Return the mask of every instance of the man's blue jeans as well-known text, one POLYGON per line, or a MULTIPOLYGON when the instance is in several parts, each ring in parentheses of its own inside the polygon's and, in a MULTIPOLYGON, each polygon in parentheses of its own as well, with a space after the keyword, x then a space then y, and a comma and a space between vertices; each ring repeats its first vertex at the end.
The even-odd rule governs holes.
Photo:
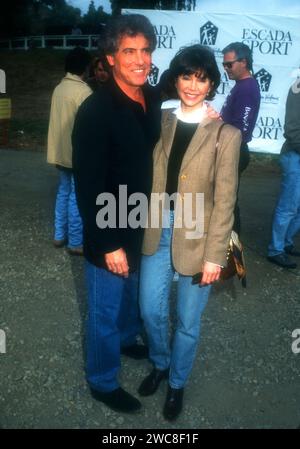
POLYGON ((136 337, 141 331, 141 322, 138 303, 138 271, 130 273, 128 278, 121 277, 103 269, 86 262, 85 266, 88 289, 88 311, 87 334, 87 355, 86 374, 89 385, 94 389, 104 392, 111 391, 119 387, 117 377, 120 367, 120 346, 129 346, 136 343, 136 337))
POLYGON ((208 300, 211 286, 200 287, 191 283, 193 277, 179 275, 177 290, 177 323, 174 337, 171 348, 169 334, 169 299, 174 273, 171 257, 171 247, 173 220, 173 214, 171 211, 171 227, 162 230, 161 238, 158 250, 154 255, 142 257, 140 279, 140 300, 141 312, 148 338, 150 359, 158 370, 164 370, 170 367, 169 381, 170 387, 178 389, 184 387, 193 366, 200 335, 200 319, 208 300))
POLYGON ((70 170, 66 170, 59 168, 59 184, 56 198, 55 211, 55 229, 54 240, 61 240, 68 239, 68 248, 74 248, 82 246, 82 221, 78 209, 74 184, 74 178, 70 170))
POLYGON ((293 239, 295 235, 300 229, 300 154, 294 151, 289 151, 282 154, 280 158, 280 162, 282 169, 282 178, 280 194, 274 214, 272 228, 272 239, 268 249, 268 255, 272 256, 284 253, 284 248, 287 246, 293 245, 293 239))

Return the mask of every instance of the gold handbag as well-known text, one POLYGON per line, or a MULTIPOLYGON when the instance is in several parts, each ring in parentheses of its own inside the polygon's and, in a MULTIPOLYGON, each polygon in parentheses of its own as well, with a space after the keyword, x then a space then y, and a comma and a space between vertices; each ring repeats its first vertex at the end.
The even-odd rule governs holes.
POLYGON ((227 252, 227 267, 222 268, 220 278, 221 280, 225 280, 237 275, 242 284, 243 287, 246 287, 246 269, 244 255, 243 251, 243 247, 238 235, 235 231, 232 231, 227 252))

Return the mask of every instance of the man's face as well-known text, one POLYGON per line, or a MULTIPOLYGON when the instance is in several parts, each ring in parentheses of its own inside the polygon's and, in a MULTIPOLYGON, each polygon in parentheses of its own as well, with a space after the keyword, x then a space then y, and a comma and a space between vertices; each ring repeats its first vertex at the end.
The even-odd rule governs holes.
POLYGON ((239 60, 237 60, 237 56, 235 52, 234 51, 230 51, 230 52, 224 54, 223 59, 223 65, 226 72, 229 78, 236 81, 244 78, 245 74, 248 72, 246 67, 246 63, 245 59, 239 60))
POLYGON ((142 34, 138 34, 134 37, 124 36, 120 38, 118 51, 112 55, 107 55, 107 59, 112 68, 114 77, 120 87, 124 90, 129 87, 137 87, 141 86, 145 83, 151 67, 151 52, 148 40, 142 34))

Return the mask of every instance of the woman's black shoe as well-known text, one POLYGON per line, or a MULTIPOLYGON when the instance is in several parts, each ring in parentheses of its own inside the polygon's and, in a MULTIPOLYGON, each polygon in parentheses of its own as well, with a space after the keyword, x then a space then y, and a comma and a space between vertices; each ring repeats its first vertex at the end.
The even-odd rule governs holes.
POLYGON ((183 396, 184 390, 183 388, 179 389, 175 389, 168 386, 168 390, 166 400, 163 411, 163 414, 166 420, 175 420, 179 415, 182 409, 183 401, 183 396))
POLYGON ((158 370, 154 368, 150 374, 143 380, 138 390, 138 393, 142 396, 148 396, 154 394, 157 390, 160 383, 163 379, 168 379, 169 369, 165 370, 158 370))
POLYGON ((95 389, 91 389, 91 394, 93 398, 104 403, 106 405, 115 411, 128 413, 137 411, 141 408, 141 404, 139 400, 138 400, 130 394, 128 393, 120 387, 110 392, 101 392, 95 389))

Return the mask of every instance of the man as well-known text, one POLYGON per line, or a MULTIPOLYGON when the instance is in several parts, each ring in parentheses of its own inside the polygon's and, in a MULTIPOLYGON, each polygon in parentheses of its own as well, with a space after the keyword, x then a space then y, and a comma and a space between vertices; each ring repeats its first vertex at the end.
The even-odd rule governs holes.
POLYGON ((281 152, 280 161, 282 169, 282 178, 281 189, 277 205, 274 214, 272 229, 272 239, 268 249, 268 260, 284 268, 296 268, 297 264, 290 259, 288 255, 296 256, 300 257, 300 252, 295 249, 293 239, 300 229, 300 82, 298 78, 289 91, 286 104, 286 110, 284 130, 284 136, 286 140, 283 145, 281 152))
POLYGON ((140 402, 120 387, 117 377, 120 366, 120 345, 123 353, 138 358, 147 356, 145 345, 137 345, 136 338, 142 328, 138 308, 137 282, 137 271, 143 235, 141 228, 131 229, 124 221, 123 211, 128 209, 128 215, 132 207, 119 197, 120 186, 127 189, 127 197, 137 192, 149 195, 151 190, 152 174, 152 152, 160 133, 160 104, 152 98, 152 88, 144 85, 151 68, 151 55, 156 45, 156 38, 151 24, 146 17, 136 14, 117 17, 107 28, 104 43, 105 54, 112 71, 111 79, 101 88, 85 101, 79 111, 74 128, 73 136, 75 179, 79 208, 83 221, 84 247, 89 303, 89 313, 87 335, 87 378, 93 397, 118 411, 131 412, 140 408, 140 402), (107 228, 104 219, 99 219, 99 212, 104 211, 95 203, 100 193, 107 193, 115 202, 115 224, 107 228))
MULTIPOLYGON (((225 47, 222 51, 223 55, 223 65, 229 78, 237 82, 230 92, 226 99, 221 111, 221 115, 224 122, 232 125, 239 129, 242 133, 242 141, 240 149, 239 174, 239 179, 241 174, 247 167, 250 161, 248 145, 252 138, 252 133, 257 119, 260 103, 260 95, 259 86, 252 74, 252 54, 250 48, 245 44, 238 42, 234 42, 225 47)), ((237 198, 234 215, 235 215, 234 230, 239 234, 241 229, 240 218, 240 213, 237 198)))
POLYGON ((72 50, 67 54, 65 62, 65 76, 59 84, 54 90, 52 97, 48 136, 48 142, 47 161, 52 164, 55 164, 59 171, 59 183, 56 200, 55 209, 54 238, 53 243, 56 248, 63 247, 67 242, 68 252, 72 255, 82 255, 82 221, 78 209, 75 193, 74 180, 72 170, 72 149, 71 136, 76 114, 80 105, 92 92, 90 88, 85 81, 91 57, 88 51, 82 48, 78 47, 72 50))

